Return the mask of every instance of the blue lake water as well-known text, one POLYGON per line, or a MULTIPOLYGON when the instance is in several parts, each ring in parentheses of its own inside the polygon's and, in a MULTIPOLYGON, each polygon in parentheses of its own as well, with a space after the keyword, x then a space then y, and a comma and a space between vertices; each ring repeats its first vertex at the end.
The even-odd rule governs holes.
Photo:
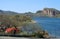
POLYGON ((47 31, 48 31, 48 33, 54 36, 60 36, 60 18, 55 18, 43 17, 34 17, 33 20, 37 21, 37 23, 41 26, 42 26, 43 29, 47 31))

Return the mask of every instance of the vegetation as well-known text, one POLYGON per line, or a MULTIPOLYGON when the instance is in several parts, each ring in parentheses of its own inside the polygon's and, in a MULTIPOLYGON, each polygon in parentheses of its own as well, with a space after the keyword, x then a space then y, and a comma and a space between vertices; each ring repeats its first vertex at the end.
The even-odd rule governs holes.
POLYGON ((0 15, 0 24, 3 25, 9 25, 7 24, 12 25, 21 26, 23 24, 21 23, 27 22, 31 22, 31 18, 23 15, 0 15))
POLYGON ((1 30, 0 31, 5 31, 5 29, 11 27, 16 26, 19 27, 17 26, 22 26, 26 23, 31 22, 31 18, 24 15, 0 15, 0 28, 1 30))
POLYGON ((9 35, 13 35, 14 34, 19 35, 25 37, 36 37, 43 38, 45 36, 43 35, 44 33, 41 35, 40 31, 41 32, 43 32, 42 28, 41 27, 40 28, 38 24, 34 23, 32 23, 32 20, 30 16, 22 15, 0 15, 0 35, 4 35, 2 34, 7 35, 5 34, 9 35), (16 33, 17 32, 13 30, 12 32, 8 33, 6 33, 6 29, 10 28, 14 28, 14 27, 18 29, 20 31, 16 33))
POLYGON ((56 14, 56 16, 54 17, 60 18, 60 14, 56 14))

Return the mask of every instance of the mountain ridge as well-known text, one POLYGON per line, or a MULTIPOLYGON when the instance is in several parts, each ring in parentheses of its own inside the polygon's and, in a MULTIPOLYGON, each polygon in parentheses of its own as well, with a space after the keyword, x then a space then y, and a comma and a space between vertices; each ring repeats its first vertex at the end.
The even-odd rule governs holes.
POLYGON ((54 8, 44 8, 43 10, 39 10, 35 12, 36 13, 30 12, 20 13, 12 11, 8 11, 0 10, 0 16, 1 14, 4 15, 16 15, 20 14, 32 16, 51 16, 49 17, 58 16, 60 14, 60 10, 58 10, 54 8))

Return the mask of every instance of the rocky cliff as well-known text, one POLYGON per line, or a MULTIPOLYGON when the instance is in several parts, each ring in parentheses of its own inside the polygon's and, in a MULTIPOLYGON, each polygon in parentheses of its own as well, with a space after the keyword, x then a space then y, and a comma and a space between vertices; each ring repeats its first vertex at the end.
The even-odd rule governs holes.
POLYGON ((44 8, 41 12, 41 10, 36 12, 37 15, 44 16, 48 16, 52 17, 58 15, 56 14, 60 14, 60 11, 56 9, 52 8, 44 8))

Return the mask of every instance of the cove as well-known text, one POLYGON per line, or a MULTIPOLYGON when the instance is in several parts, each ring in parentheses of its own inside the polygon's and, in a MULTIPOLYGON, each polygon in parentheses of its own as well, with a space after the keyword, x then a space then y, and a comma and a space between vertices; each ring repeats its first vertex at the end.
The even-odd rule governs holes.
POLYGON ((53 36, 60 37, 60 18, 47 17, 33 17, 32 19, 36 21, 44 30, 48 31, 49 34, 53 36))

